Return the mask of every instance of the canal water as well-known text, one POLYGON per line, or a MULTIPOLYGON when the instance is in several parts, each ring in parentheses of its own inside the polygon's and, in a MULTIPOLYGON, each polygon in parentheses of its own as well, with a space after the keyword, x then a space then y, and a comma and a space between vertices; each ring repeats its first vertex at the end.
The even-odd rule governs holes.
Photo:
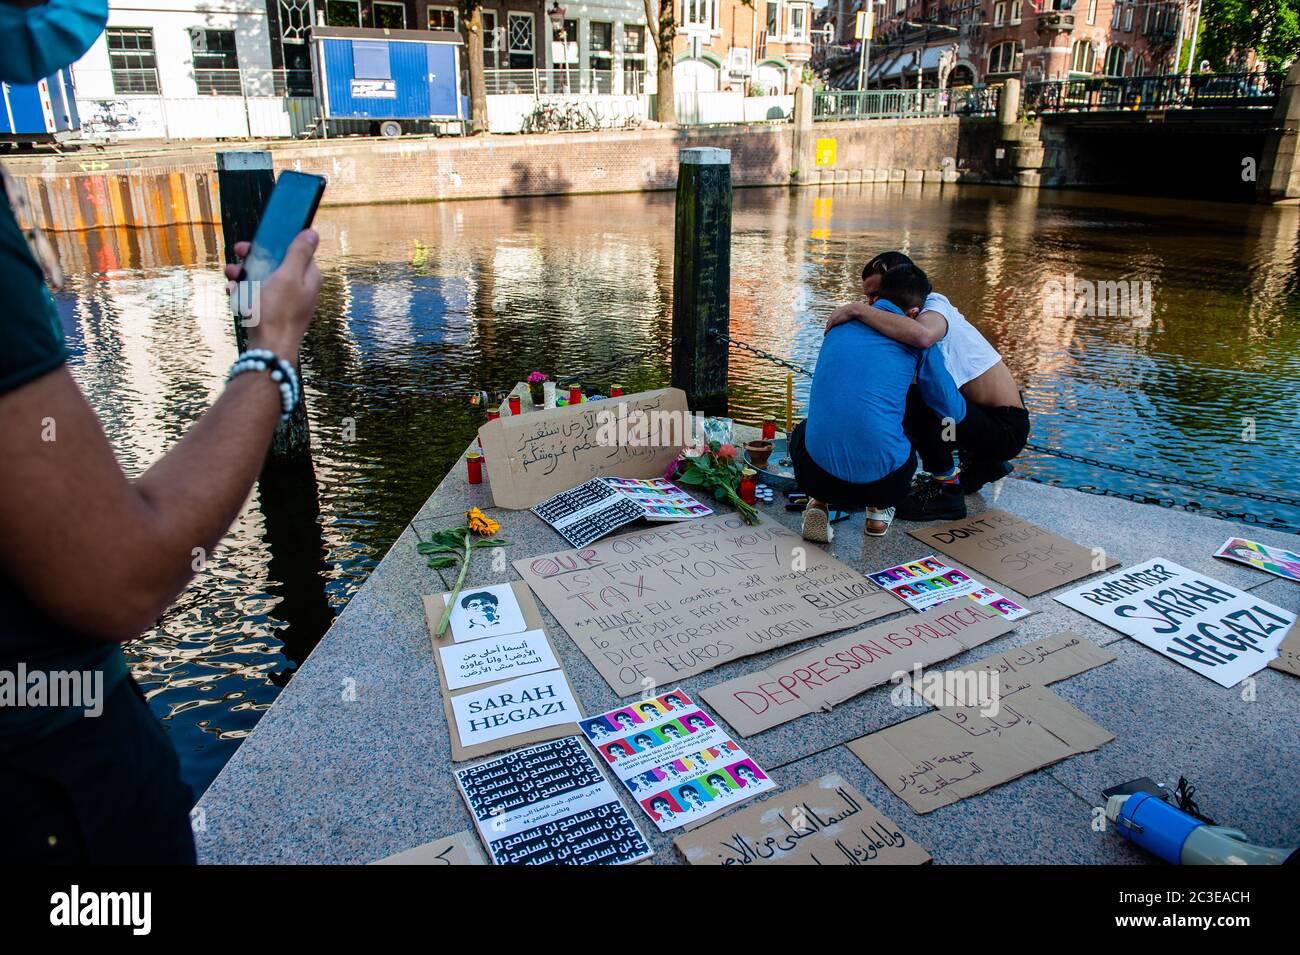
MULTIPOLYGON (((534 370, 570 376, 671 339, 673 200, 671 193, 323 209, 319 216, 324 293, 303 354, 313 436, 317 499, 297 484, 256 493, 208 567, 150 633, 127 647, 131 667, 180 752, 186 778, 197 795, 206 787, 473 436, 483 414, 467 400, 473 391, 508 387, 534 370)), ((999 349, 1025 389, 1035 443, 1131 468, 1226 487, 1297 497, 1300 360, 1300 210, 988 187, 863 186, 826 191, 739 190, 734 198, 731 335, 811 367, 829 311, 853 296, 862 264, 879 249, 905 249, 999 349), (1088 282, 1126 283, 1127 315, 1087 308, 1088 282), (1069 289, 1084 304, 1066 315, 1062 300, 1069 289)), ((219 391, 234 351, 220 272, 220 236, 212 228, 69 234, 58 239, 70 286, 57 297, 79 380, 128 472, 138 474, 175 442, 219 391)), ((1300 508, 1187 487, 1035 453, 1016 463, 1021 476, 1149 498, 1292 527, 1300 524, 1300 508)), ((733 351, 730 363, 732 415, 749 423, 783 417, 785 371, 747 351, 733 351)), ((588 382, 642 389, 667 383, 666 350, 588 382)), ((796 377, 796 400, 806 400, 808 381, 796 377)))

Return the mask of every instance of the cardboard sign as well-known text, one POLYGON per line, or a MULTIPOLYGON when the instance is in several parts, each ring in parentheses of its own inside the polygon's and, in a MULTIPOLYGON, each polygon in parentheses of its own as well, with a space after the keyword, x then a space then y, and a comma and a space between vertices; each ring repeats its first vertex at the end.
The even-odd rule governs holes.
POLYGON ((901 620, 879 624, 781 659, 762 671, 743 675, 702 691, 701 696, 744 738, 810 713, 824 711, 919 665, 927 666, 980 645, 1015 628, 1013 623, 994 611, 971 601, 956 606, 944 605, 901 620))
POLYGON ((559 668, 553 649, 543 630, 531 630, 495 639, 487 638, 440 648, 441 669, 449 689, 455 690, 559 668))
POLYGON ((562 865, 626 864, 650 857, 654 853, 599 768, 578 737, 569 737, 520 750, 455 772, 457 784, 495 864, 562 865))
POLYGON ((850 742, 848 746, 890 790, 922 814, 977 794, 1078 753, 1094 750, 1114 738, 1086 715, 1043 687, 1030 686, 998 704, 996 714, 985 715, 979 706, 942 708, 850 742))
POLYGON ((1110 651, 1071 631, 1065 631, 1051 636, 1041 641, 1019 647, 1002 654, 959 667, 962 672, 995 671, 1000 675, 999 691, 1003 697, 1032 685, 1043 686, 1068 678, 1113 661, 1116 657, 1110 651))
POLYGON ((1055 599, 1119 631, 1227 688, 1261 669, 1278 656, 1277 650, 1289 626, 1296 621, 1296 615, 1215 579, 1158 557, 1142 564, 1062 594, 1055 599))
POLYGON ((660 478, 689 438, 690 419, 685 392, 671 388, 506 417, 485 423, 479 431, 495 505, 521 510, 600 475, 636 478, 660 478))
MULTIPOLYGON (((487 706, 492 694, 486 691, 505 684, 499 678, 493 683, 468 684, 452 670, 462 660, 461 653, 474 654, 479 664, 474 670, 480 677, 487 660, 494 657, 492 650, 498 644, 512 646, 521 639, 522 634, 507 635, 501 638, 476 639, 457 643, 450 628, 440 638, 431 638, 454 762, 473 759, 516 746, 532 744, 579 734, 576 721, 583 714, 561 669, 538 671, 537 676, 546 676, 556 696, 540 698, 542 703, 564 702, 574 707, 566 721, 551 724, 539 713, 537 720, 516 720, 510 733, 489 739, 474 723, 474 741, 462 740, 460 719, 453 701, 463 695, 473 694, 477 702, 471 714, 469 703, 461 703, 461 711, 467 718, 499 723, 497 716, 504 711, 526 713, 526 708, 487 706), (457 690, 456 685, 463 683, 466 688, 457 690)), ((559 660, 553 644, 545 633, 542 616, 528 587, 519 581, 506 585, 521 615, 527 633, 541 632, 546 641, 546 652, 552 660, 559 660)), ((446 606, 445 594, 423 596, 427 626, 432 636, 446 606)), ((507 678, 530 679, 514 671, 507 678)), ((534 639, 532 644, 539 654, 543 652, 534 639)))
POLYGON ((625 534, 589 546, 515 561, 514 566, 620 697, 640 694, 647 678, 662 686, 701 673, 731 660, 864 623, 899 610, 899 603, 857 572, 783 526, 765 518, 750 527, 736 514, 719 515, 625 534))
POLYGON ((1110 558, 1101 563, 1092 551, 1005 511, 994 509, 946 524, 909 530, 910 535, 980 573, 1026 596, 1031 597, 1118 565, 1118 561, 1110 558))
POLYGON ((581 724, 582 730, 661 832, 693 823, 730 808, 775 785, 767 775, 684 691, 676 690, 592 717, 581 724))
POLYGON ((1279 647, 1279 657, 1269 664, 1270 667, 1293 675, 1300 676, 1300 624, 1293 626, 1279 647))
POLYGON ((894 822, 876 810, 854 786, 833 772, 796 789, 770 796, 757 804, 707 824, 674 840, 674 845, 689 865, 912 865, 930 862, 928 853, 903 834, 894 822))
POLYGON ((372 865, 486 865, 487 862, 478 843, 468 831, 462 831, 457 833, 370 863, 372 865))

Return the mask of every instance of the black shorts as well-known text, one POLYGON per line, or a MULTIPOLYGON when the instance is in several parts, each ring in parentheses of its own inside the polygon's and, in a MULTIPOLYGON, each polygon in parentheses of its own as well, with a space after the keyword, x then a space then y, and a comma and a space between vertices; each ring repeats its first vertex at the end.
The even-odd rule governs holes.
POLYGON ((848 510, 869 507, 885 508, 895 506, 905 498, 910 489, 911 480, 916 470, 917 459, 915 451, 911 451, 907 461, 895 471, 869 483, 857 484, 843 480, 827 472, 814 461, 806 449, 805 440, 806 420, 797 425, 789 437, 789 453, 799 488, 811 497, 838 509, 848 510))
POLYGON ((194 864, 195 850, 189 815, 194 797, 181 778, 175 750, 129 675, 107 695, 99 717, 83 717, 15 750, 0 752, 0 861, 46 864, 194 864))

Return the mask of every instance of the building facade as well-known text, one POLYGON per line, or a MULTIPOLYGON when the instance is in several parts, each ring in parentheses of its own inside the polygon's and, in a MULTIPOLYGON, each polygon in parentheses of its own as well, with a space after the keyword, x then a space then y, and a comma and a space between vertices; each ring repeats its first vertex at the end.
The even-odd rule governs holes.
POLYGON ((812 55, 813 4, 807 0, 752 0, 752 5, 739 0, 662 0, 677 3, 678 31, 674 51, 674 84, 676 93, 702 91, 735 90, 772 95, 788 95, 800 81, 812 55))
POLYGON ((1173 72, 1180 31, 1186 48, 1190 44, 1199 0, 944 0, 829 0, 827 16, 837 43, 858 50, 853 31, 856 14, 870 5, 875 15, 875 37, 871 52, 870 85, 874 88, 937 86, 941 78, 951 86, 1000 82, 1012 76, 1028 82, 1052 79, 1141 76, 1173 72))

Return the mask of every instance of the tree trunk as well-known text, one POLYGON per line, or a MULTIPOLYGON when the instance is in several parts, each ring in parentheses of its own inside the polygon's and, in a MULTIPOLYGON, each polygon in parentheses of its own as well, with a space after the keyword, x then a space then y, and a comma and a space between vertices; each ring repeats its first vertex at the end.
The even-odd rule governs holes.
POLYGON ((469 72, 471 127, 471 134, 478 135, 488 131, 484 58, 484 42, 481 5, 475 5, 469 15, 466 22, 467 38, 467 55, 469 59, 469 72))
POLYGON ((675 10, 675 0, 660 0, 656 34, 657 92, 657 121, 664 124, 676 125, 676 118, 673 76, 674 60, 673 47, 676 35, 675 10))

